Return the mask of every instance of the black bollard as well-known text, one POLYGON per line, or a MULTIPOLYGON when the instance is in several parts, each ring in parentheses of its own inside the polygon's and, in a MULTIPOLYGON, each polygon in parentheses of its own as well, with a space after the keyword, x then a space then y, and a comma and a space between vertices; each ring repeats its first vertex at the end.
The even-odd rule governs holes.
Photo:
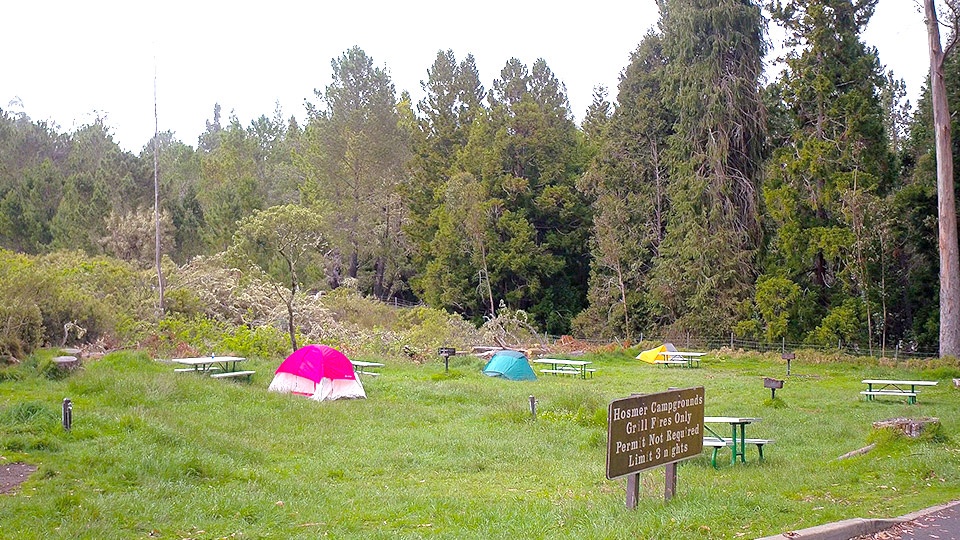
POLYGON ((72 401, 68 398, 64 398, 62 405, 62 420, 63 426, 66 431, 70 431, 72 423, 72 401))

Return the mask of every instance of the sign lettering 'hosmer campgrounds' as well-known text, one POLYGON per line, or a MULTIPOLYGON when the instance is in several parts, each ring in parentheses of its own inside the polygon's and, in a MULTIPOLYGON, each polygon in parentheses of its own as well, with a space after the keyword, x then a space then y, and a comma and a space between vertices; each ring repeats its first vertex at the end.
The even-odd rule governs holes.
POLYGON ((697 387, 650 394, 633 396, 612 401, 608 407, 608 443, 606 467, 606 478, 614 479, 660 465, 678 461, 699 455, 702 451, 704 406, 704 387, 697 387))

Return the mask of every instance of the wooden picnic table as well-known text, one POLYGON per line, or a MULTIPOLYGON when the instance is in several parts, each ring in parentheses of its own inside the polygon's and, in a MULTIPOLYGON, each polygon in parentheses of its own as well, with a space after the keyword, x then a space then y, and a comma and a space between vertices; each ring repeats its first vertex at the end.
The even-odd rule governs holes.
POLYGON ((918 386, 933 386, 937 384, 937 381, 911 380, 866 379, 861 382, 868 385, 868 390, 859 392, 869 401, 873 400, 877 396, 893 396, 906 397, 908 404, 916 404, 917 400, 918 386), (877 386, 876 390, 873 386, 877 386))
POLYGON ((551 365, 552 367, 548 369, 540 369, 542 373, 560 374, 579 375, 582 379, 586 379, 588 374, 592 377, 593 373, 597 370, 586 367, 593 362, 586 361, 548 358, 533 359, 534 363, 551 365))
POLYGON ((174 363, 190 366, 186 368, 178 368, 174 370, 178 372, 209 373, 211 377, 216 378, 239 377, 250 377, 256 371, 240 370, 237 369, 237 364, 246 360, 244 357, 226 356, 218 356, 212 355, 208 357, 177 358, 170 360, 174 363))
POLYGON ((655 360, 654 364, 668 366, 675 365, 692 368, 693 367, 699 367, 700 357, 704 356, 707 353, 698 352, 676 351, 663 351, 658 354, 668 357, 664 360, 655 360))

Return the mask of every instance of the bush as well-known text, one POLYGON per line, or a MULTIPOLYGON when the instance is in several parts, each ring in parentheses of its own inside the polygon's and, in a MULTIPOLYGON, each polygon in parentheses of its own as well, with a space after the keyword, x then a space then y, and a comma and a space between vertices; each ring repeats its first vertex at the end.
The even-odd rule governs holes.
POLYGON ((11 298, 7 300, 10 304, 0 306, 0 362, 23 358, 43 343, 43 321, 40 309, 36 304, 28 303, 18 298, 11 298))
POLYGON ((43 340, 52 345, 60 345, 72 341, 93 341, 114 336, 117 321, 125 318, 145 319, 150 317, 156 300, 153 296, 152 276, 120 261, 104 257, 89 257, 79 252, 60 252, 34 259, 7 253, 0 255, 0 264, 6 268, 0 274, 0 287, 8 288, 15 283, 20 298, 39 307, 43 323, 43 340))
POLYGON ((243 325, 237 326, 200 315, 188 318, 174 315, 163 319, 158 323, 153 334, 144 338, 140 345, 149 349, 156 356, 191 356, 215 354, 220 355, 236 355, 248 357, 271 358, 284 357, 290 352, 287 334, 277 328, 266 326, 253 328, 243 325))
POLYGON ((462 350, 468 346, 479 341, 479 332, 467 321, 457 315, 452 315, 438 309, 423 307, 418 307, 400 310, 395 330, 402 335, 401 343, 403 348, 400 352, 410 351, 408 355, 412 354, 422 359, 436 356, 438 347, 447 346, 462 350))

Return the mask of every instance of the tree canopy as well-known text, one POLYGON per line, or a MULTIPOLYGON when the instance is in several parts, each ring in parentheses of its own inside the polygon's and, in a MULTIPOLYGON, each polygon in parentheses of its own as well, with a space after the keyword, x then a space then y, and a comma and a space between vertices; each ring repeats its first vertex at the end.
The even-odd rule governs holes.
MULTIPOLYGON (((31 255, 78 249, 90 257, 110 255, 144 267, 153 243, 147 224, 153 205, 153 149, 157 149, 164 263, 182 265, 220 254, 268 282, 287 306, 285 329, 296 346, 297 301, 305 293, 348 288, 384 301, 420 302, 459 314, 477 324, 519 311, 546 333, 633 341, 644 334, 700 334, 885 349, 892 346, 935 349, 939 327, 936 164, 929 90, 913 108, 904 99, 903 83, 860 38, 877 0, 776 0, 765 7, 755 0, 658 0, 662 19, 637 44, 615 90, 597 87, 593 102, 578 126, 571 112, 564 85, 544 59, 508 59, 493 81, 481 81, 475 57, 441 49, 425 71, 419 101, 395 87, 388 70, 356 46, 330 61, 330 83, 305 101, 307 115, 302 125, 278 109, 245 125, 216 103, 195 146, 159 132, 137 156, 119 148, 102 118, 70 131, 0 109, 0 248, 31 255), (770 23, 784 27, 788 48, 775 81, 763 79, 770 23)), ((944 58, 947 94, 953 106, 960 101, 955 49, 944 58)))

